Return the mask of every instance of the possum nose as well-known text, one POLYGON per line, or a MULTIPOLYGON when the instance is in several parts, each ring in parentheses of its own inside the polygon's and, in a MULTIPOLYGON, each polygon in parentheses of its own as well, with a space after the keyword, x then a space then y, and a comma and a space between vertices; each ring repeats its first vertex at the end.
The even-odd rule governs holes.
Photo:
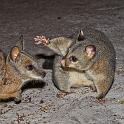
POLYGON ((63 67, 65 66, 65 60, 63 58, 60 62, 63 67))
POLYGON ((46 76, 46 72, 44 71, 41 73, 44 78, 46 76))

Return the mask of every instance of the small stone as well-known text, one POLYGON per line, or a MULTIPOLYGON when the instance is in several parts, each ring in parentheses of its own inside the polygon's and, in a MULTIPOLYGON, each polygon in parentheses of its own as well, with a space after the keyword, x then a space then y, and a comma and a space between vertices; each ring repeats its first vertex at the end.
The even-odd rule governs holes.
POLYGON ((62 17, 57 17, 58 20, 62 19, 60 18, 62 17))

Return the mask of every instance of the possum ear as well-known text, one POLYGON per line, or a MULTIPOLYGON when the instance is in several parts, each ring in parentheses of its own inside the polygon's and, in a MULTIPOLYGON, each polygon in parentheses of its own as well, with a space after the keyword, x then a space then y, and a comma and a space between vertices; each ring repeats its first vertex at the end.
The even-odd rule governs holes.
POLYGON ((78 41, 81 41, 85 39, 84 34, 82 30, 80 30, 78 36, 78 41))
POLYGON ((96 52, 96 47, 93 45, 89 45, 85 47, 85 51, 86 53, 88 58, 91 59, 95 56, 96 52))

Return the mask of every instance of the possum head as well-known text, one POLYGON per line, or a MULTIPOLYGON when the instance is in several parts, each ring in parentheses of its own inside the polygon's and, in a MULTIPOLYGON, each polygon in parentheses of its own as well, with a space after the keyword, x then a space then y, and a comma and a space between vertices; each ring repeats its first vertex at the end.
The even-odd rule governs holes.
POLYGON ((74 48, 70 50, 65 57, 63 57, 62 61, 61 59, 61 64, 63 68, 69 68, 80 71, 84 71, 89 69, 92 65, 93 62, 92 61, 94 58, 96 54, 96 49, 95 45, 90 44, 85 46, 83 46, 80 44, 78 45, 74 47, 72 47, 74 48))

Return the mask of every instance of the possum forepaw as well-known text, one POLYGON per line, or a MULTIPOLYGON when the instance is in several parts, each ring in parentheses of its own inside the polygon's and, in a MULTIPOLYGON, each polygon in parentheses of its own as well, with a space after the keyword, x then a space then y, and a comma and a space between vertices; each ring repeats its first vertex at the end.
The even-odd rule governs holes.
POLYGON ((65 92, 59 91, 56 96, 58 98, 63 98, 67 95, 74 93, 72 92, 65 92))
POLYGON ((49 43, 49 38, 47 38, 44 36, 37 36, 34 38, 35 44, 39 44, 48 45, 49 43))

